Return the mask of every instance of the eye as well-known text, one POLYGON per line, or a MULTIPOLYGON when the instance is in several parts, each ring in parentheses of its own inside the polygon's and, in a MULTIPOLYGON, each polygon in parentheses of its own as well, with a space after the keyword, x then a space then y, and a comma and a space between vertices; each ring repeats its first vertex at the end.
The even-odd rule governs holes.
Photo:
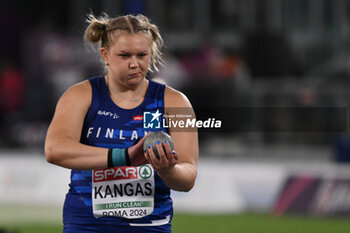
POLYGON ((119 57, 124 58, 128 58, 129 56, 129 54, 128 54, 122 53, 124 54, 118 54, 119 57))
POLYGON ((144 57, 148 55, 147 53, 141 53, 137 55, 140 57, 144 57))

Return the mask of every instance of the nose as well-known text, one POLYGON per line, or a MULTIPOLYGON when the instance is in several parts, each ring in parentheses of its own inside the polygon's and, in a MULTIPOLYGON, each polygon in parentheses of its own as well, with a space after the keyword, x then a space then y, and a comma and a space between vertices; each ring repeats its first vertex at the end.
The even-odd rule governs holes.
POLYGON ((138 62, 136 57, 132 56, 130 59, 129 67, 132 69, 139 67, 138 66, 138 62))

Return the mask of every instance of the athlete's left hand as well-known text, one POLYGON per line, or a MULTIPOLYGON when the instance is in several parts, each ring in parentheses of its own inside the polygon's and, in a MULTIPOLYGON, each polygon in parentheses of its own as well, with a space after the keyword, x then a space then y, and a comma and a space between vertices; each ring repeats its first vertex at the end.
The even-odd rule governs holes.
POLYGON ((171 170, 178 162, 178 154, 174 151, 171 150, 169 143, 159 142, 160 143, 155 145, 158 151, 159 157, 159 158, 156 156, 152 148, 148 148, 146 152, 145 153, 145 157, 147 160, 157 172, 165 172, 171 170))

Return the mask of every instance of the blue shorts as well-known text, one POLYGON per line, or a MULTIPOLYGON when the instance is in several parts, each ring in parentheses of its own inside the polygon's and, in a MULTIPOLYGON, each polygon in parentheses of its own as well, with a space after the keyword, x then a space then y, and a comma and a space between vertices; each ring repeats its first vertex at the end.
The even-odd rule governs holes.
POLYGON ((171 225, 169 222, 169 224, 158 226, 149 226, 145 227, 135 226, 123 226, 101 225, 91 225, 85 224, 87 225, 73 224, 65 224, 64 226, 63 233, 154 233, 171 233, 171 225))

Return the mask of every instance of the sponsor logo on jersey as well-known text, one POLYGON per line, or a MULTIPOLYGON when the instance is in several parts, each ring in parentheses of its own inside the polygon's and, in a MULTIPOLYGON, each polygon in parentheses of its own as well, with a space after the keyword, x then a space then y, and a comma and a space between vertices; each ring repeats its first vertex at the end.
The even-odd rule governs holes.
POLYGON ((119 117, 119 115, 115 114, 117 113, 114 113, 107 111, 99 110, 97 113, 97 115, 100 115, 110 117, 114 119, 118 119, 119 117))
POLYGON ((115 168, 102 169, 98 170, 94 170, 94 177, 93 175, 94 182, 101 182, 113 180, 124 179, 134 179, 138 178, 138 172, 137 167, 113 167, 115 168))
POLYGON ((136 115, 134 116, 133 117, 133 121, 142 121, 143 120, 143 116, 141 115, 136 115))

